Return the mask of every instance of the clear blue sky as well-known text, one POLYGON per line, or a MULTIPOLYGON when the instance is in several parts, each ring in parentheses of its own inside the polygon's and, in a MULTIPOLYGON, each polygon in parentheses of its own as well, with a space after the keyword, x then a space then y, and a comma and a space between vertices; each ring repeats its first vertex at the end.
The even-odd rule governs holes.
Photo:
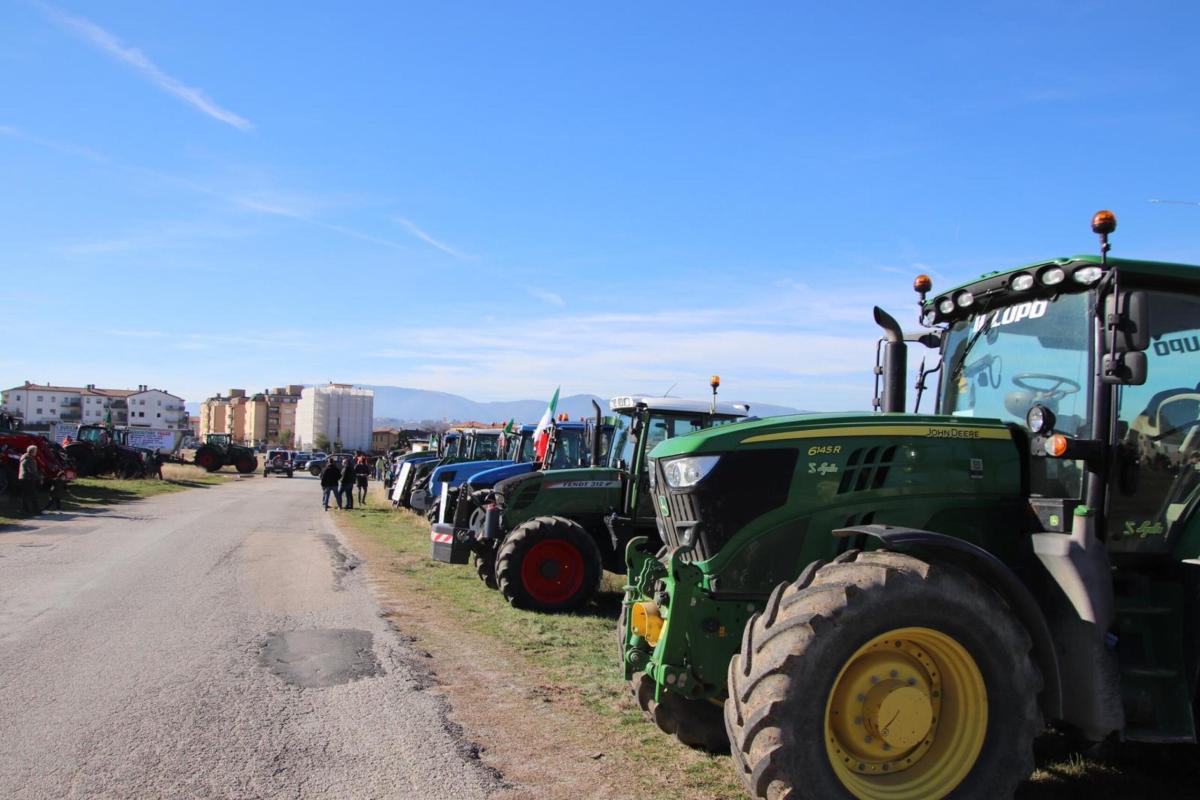
POLYGON ((1149 198, 1200 201, 1196 42, 1200 5, 1179 2, 893 3, 464 3, 16 2, 0 10, 0 250, 9 343, 0 354, 0 381, 158 385, 197 401, 219 389, 334 380, 439 388, 482 399, 543 398, 559 383, 565 393, 667 389, 702 396, 709 373, 722 373, 728 396, 822 410, 868 406, 874 339, 870 307, 879 302, 906 322, 914 318, 911 277, 927 270, 942 287, 1000 267, 1096 249, 1087 221, 1102 206, 1119 214, 1114 254, 1200 263, 1200 206, 1150 204, 1149 198))

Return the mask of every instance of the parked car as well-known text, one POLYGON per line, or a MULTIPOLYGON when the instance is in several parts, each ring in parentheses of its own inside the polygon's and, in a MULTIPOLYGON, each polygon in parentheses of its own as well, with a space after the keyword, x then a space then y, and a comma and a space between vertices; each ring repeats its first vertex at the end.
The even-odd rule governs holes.
POLYGON ((285 474, 289 478, 293 477, 294 469, 290 451, 274 449, 267 452, 264 462, 263 472, 263 476, 266 477, 271 474, 285 474))

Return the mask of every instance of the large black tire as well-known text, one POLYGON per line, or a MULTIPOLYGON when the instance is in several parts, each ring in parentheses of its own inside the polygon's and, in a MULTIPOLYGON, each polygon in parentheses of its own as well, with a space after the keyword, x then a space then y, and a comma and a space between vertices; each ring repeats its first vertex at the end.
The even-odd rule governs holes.
POLYGON ((256 471, 258 464, 258 460, 256 456, 246 454, 238 457, 234 465, 238 473, 242 474, 246 474, 256 471))
POLYGON ((218 449, 209 445, 202 445, 196 452, 194 456, 194 463, 210 472, 215 472, 221 469, 223 465, 223 456, 218 449))
POLYGON ((309 474, 315 477, 319 477, 321 473, 322 467, 314 464, 314 465, 308 467, 309 474))
POLYGON ((561 517, 538 517, 521 524, 507 535, 497 552, 495 571, 498 588, 511 605, 518 608, 548 612, 564 612, 578 609, 596 593, 602 574, 602 559, 598 546, 586 530, 572 520, 561 517))
POLYGON ((475 551, 472 556, 472 561, 477 577, 490 589, 498 589, 495 572, 495 553, 490 551, 486 554, 475 551))
POLYGON ((76 442, 68 445, 64 448, 74 467, 79 477, 89 477, 96 474, 96 460, 93 450, 88 444, 76 442))
POLYGON ((902 628, 932 630, 964 650, 974 662, 986 690, 987 725, 976 757, 962 765, 966 772, 960 782, 923 797, 1008 798, 1034 769, 1032 743, 1043 727, 1037 702, 1042 680, 1030 657, 1030 638, 1000 596, 959 568, 925 562, 902 554, 882 552, 848 553, 835 563, 806 570, 796 582, 777 586, 762 613, 754 615, 745 627, 741 652, 730 661, 725 718, 735 765, 750 796, 772 800, 831 800, 838 798, 893 796, 881 784, 905 775, 915 782, 928 767, 950 732, 954 709, 948 695, 941 712, 944 732, 934 727, 933 745, 915 765, 867 780, 867 788, 852 792, 835 772, 827 746, 827 707, 843 669, 867 643, 902 628))
POLYGON ((15 491, 17 484, 16 477, 4 464, 0 464, 0 497, 2 497, 10 492, 15 491))

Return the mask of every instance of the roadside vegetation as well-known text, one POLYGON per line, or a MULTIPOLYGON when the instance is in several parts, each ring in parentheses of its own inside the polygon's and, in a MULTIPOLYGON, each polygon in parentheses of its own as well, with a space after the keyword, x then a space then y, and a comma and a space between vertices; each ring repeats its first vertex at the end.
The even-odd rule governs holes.
MULTIPOLYGON (((63 513, 90 513, 106 506, 129 502, 152 496, 177 492, 195 488, 205 488, 221 484, 229 480, 229 475, 209 473, 198 467, 187 465, 167 464, 163 466, 163 479, 142 479, 124 480, 107 477, 79 478, 70 484, 63 497, 63 513)), ((13 494, 0 499, 0 526, 29 519, 28 515, 22 513, 19 495, 13 494)), ((41 498, 44 505, 48 496, 43 492, 41 498)), ((56 515, 52 513, 43 518, 54 519, 56 515)))
MULTIPOLYGON (((606 770, 627 769, 637 789, 661 798, 743 798, 728 757, 704 755, 686 748, 645 720, 630 698, 616 666, 615 622, 620 609, 622 579, 607 573, 601 593, 581 614, 547 615, 511 609, 498 592, 486 588, 470 565, 446 565, 429 559, 428 522, 415 514, 390 508, 379 489, 373 492, 371 506, 338 516, 368 560, 368 568, 376 578, 388 572, 395 580, 381 582, 402 595, 394 600, 401 605, 418 601, 437 611, 435 626, 416 632, 425 647, 435 647, 439 630, 456 632, 451 636, 486 662, 492 652, 514 654, 525 668, 508 679, 528 686, 531 698, 549 694, 548 702, 572 701, 581 716, 577 723, 606 754, 606 770)), ((1051 733, 1038 742, 1038 771, 1016 796, 1024 800, 1059 799, 1114 800, 1135 796, 1189 797, 1200 777, 1200 764, 1195 746, 1153 747, 1122 746, 1101 761, 1082 756, 1066 736, 1051 733)), ((405 621, 420 626, 420 614, 405 621)), ((457 706, 454 686, 447 692, 457 706)))

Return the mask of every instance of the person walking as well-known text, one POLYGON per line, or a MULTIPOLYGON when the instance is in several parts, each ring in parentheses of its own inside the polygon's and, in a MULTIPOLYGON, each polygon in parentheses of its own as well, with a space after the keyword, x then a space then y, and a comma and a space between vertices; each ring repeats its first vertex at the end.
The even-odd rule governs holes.
POLYGON ((23 511, 32 515, 38 515, 41 511, 38 496, 38 491, 42 477, 37 462, 38 449, 36 445, 29 445, 24 455, 19 459, 18 468, 18 479, 20 486, 23 511))
POLYGON ((341 490, 343 502, 343 508, 349 510, 354 508, 354 496, 355 474, 354 464, 352 458, 347 457, 341 475, 341 490))
POLYGON ((374 476, 375 480, 379 481, 383 480, 385 467, 387 463, 385 457, 381 455, 375 460, 374 467, 374 476))
POLYGON ((329 458, 326 463, 320 475, 321 485, 323 493, 323 506, 326 512, 329 508, 330 493, 334 495, 338 508, 342 509, 342 502, 339 484, 342 475, 335 459, 329 458))
POLYGON ((358 492, 358 501, 360 505, 365 506, 368 484, 372 471, 371 467, 366 456, 359 457, 355 469, 356 485, 358 492))

